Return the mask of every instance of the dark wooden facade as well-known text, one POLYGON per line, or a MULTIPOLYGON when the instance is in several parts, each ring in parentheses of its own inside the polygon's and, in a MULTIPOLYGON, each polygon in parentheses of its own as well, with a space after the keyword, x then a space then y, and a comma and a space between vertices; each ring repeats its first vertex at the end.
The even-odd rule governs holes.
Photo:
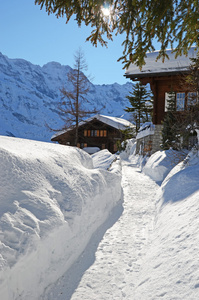
POLYGON ((166 93, 174 92, 175 93, 185 93, 186 96, 188 92, 188 88, 185 84, 185 72, 183 75, 181 72, 177 73, 175 71, 172 75, 172 71, 170 74, 166 73, 154 74, 150 74, 150 73, 142 77, 142 75, 137 76, 131 75, 127 76, 130 78, 134 81, 139 81, 144 85, 149 83, 154 97, 153 96, 154 101, 153 114, 153 124, 157 125, 158 124, 162 124, 163 118, 164 120, 165 110, 165 97, 166 93))
POLYGON ((170 97, 169 93, 173 93, 175 95, 176 105, 176 111, 179 112, 179 116, 183 118, 184 114, 183 111, 186 111, 186 107, 189 101, 195 97, 194 93, 186 83, 185 78, 189 74, 190 70, 191 59, 196 58, 197 50, 195 47, 191 47, 188 51, 187 55, 182 55, 177 58, 175 57, 175 53, 171 50, 167 50, 167 55, 169 58, 164 61, 156 59, 160 51, 156 51, 149 53, 147 53, 145 61, 146 63, 141 70, 134 64, 130 64, 129 68, 126 70, 125 77, 130 79, 133 81, 140 81, 143 85, 149 84, 152 92, 154 101, 153 112, 153 123, 155 127, 154 133, 151 137, 150 144, 145 137, 139 140, 140 144, 144 145, 143 148, 146 146, 151 149, 152 154, 160 149, 160 147, 162 136, 162 129, 164 117, 167 111, 169 97, 170 97))
MULTIPOLYGON (((191 47, 188 51, 187 55, 182 54, 176 58, 174 51, 167 49, 166 53, 169 59, 166 58, 164 62, 157 58, 159 54, 159 51, 155 51, 147 54, 145 60, 145 64, 141 70, 134 64, 130 64, 129 68, 126 70, 125 77, 130 79, 134 81, 139 81, 143 84, 147 84, 149 83, 154 96, 153 124, 160 125, 164 118, 165 112, 165 97, 166 93, 173 92, 177 95, 177 93, 184 93, 185 101, 186 102, 188 92, 193 92, 188 89, 185 83, 185 77, 190 71, 191 59, 195 58, 198 50, 196 47, 191 47)), ((176 100, 180 98, 177 96, 176 100)))
POLYGON ((104 149, 108 149, 111 153, 115 153, 117 150, 117 140, 122 141, 123 136, 120 130, 100 121, 100 120, 94 118, 90 121, 85 123, 78 128, 78 144, 76 145, 74 144, 75 138, 75 129, 71 129, 57 135, 50 139, 59 143, 59 144, 75 146, 80 148, 91 147, 97 147, 101 150, 104 149))

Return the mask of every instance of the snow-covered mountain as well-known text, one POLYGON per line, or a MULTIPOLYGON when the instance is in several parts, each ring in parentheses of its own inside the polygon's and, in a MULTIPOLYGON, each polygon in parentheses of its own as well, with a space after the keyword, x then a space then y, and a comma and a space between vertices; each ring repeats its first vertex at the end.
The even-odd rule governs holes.
MULTIPOLYGON (((63 125, 61 121, 56 108, 58 102, 61 97, 60 89, 64 87, 67 88, 67 74, 71 68, 55 62, 50 62, 41 67, 22 59, 10 59, 0 53, 0 110, 1 114, 0 121, 0 134, 3 135, 20 137, 43 141, 49 141, 52 134, 45 125, 47 124, 52 128, 60 129, 63 125)), ((101 113, 112 116, 120 116, 124 114, 124 109, 127 105, 127 101, 126 97, 132 89, 132 83, 127 82, 126 84, 122 85, 115 83, 111 85, 94 85, 90 82, 90 90, 88 94, 88 100, 97 107, 101 107, 105 105, 104 109, 101 113)))

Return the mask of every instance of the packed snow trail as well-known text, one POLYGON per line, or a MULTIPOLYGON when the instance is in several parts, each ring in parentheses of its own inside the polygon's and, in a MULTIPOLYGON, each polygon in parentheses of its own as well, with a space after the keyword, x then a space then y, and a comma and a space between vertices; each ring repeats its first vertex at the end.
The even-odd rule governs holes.
POLYGON ((65 276, 57 282, 55 286, 50 289, 44 299, 52 300, 56 298, 58 300, 64 300, 68 299, 75 300, 120 300, 124 298, 127 300, 136 300, 133 295, 136 286, 139 282, 138 278, 144 256, 150 243, 150 234, 153 228, 153 224, 155 213, 155 195, 158 188, 157 184, 147 176, 141 173, 137 167, 123 160, 122 175, 123 194, 124 200, 123 205, 124 209, 122 214, 115 224, 107 230, 98 246, 95 255, 95 260, 91 266, 84 273, 77 287, 70 298, 68 294, 68 290, 65 276))

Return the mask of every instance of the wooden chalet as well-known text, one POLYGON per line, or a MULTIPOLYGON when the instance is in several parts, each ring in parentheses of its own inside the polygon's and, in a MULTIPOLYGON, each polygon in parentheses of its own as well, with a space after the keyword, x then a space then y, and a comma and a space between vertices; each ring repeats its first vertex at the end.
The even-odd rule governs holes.
POLYGON ((143 147, 148 149, 152 153, 160 149, 161 138, 162 124, 167 107, 168 93, 175 93, 176 103, 176 107, 177 111, 183 111, 186 106, 186 102, 189 97, 189 92, 191 95, 191 92, 185 84, 183 84, 183 80, 186 74, 190 73, 189 67, 191 62, 190 58, 196 57, 197 52, 193 46, 189 51, 187 56, 182 55, 182 56, 175 58, 175 54, 170 50, 166 50, 170 60, 166 59, 164 63, 160 60, 156 61, 158 55, 158 51, 148 53, 145 62, 146 62, 141 71, 137 65, 131 64, 127 70, 126 69, 125 77, 130 79, 134 81, 140 81, 143 85, 149 84, 154 97, 153 118, 153 123, 155 126, 155 128, 153 136, 150 140, 150 145, 144 145, 143 147))
POLYGON ((124 137, 122 131, 128 128, 132 128, 132 130, 136 127, 128 121, 121 118, 113 117, 98 114, 86 120, 79 123, 78 132, 78 144, 76 145, 74 144, 75 136, 75 129, 76 128, 72 127, 61 132, 60 132, 52 137, 51 140, 59 143, 65 145, 76 146, 80 148, 99 148, 100 150, 104 149, 108 149, 112 153, 117 152, 117 140, 122 141, 124 137))

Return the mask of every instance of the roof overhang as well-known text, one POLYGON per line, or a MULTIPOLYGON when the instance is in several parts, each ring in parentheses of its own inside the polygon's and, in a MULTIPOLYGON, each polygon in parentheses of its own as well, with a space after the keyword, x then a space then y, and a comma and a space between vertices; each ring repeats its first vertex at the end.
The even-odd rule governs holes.
POLYGON ((173 71, 157 72, 142 73, 134 74, 126 74, 124 75, 125 77, 135 81, 138 81, 143 78, 151 78, 158 77, 173 76, 177 76, 187 74, 191 71, 187 70, 175 71, 177 70, 173 71))
POLYGON ((157 59, 159 52, 160 51, 156 51, 152 52, 146 54, 145 63, 142 67, 141 69, 135 64, 131 63, 127 69, 124 75, 126 78, 130 78, 132 80, 137 80, 148 77, 149 78, 168 76, 174 76, 188 73, 189 71, 189 67, 191 63, 191 59, 196 57, 197 53, 197 48, 195 47, 191 47, 188 52, 187 55, 182 54, 184 55, 178 56, 176 59, 175 52, 171 50, 166 50, 166 55, 167 53, 168 58, 165 58, 164 63, 161 59, 157 59))

